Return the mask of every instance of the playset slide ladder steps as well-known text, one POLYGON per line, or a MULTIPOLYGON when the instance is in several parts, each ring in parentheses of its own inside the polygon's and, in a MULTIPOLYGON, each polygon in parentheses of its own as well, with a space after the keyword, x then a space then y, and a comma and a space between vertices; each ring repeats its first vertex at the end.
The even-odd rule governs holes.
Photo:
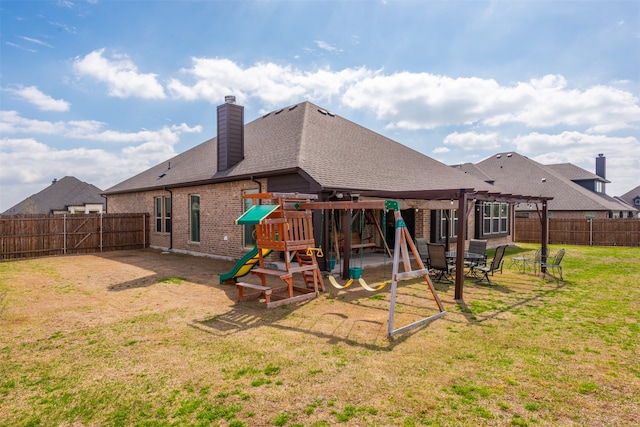
POLYGON ((313 288, 314 284, 314 280, 315 270, 317 270, 317 266, 314 262, 313 256, 309 255, 304 251, 296 251, 296 256, 297 262, 300 267, 300 271, 302 274, 305 284, 308 288, 313 288))

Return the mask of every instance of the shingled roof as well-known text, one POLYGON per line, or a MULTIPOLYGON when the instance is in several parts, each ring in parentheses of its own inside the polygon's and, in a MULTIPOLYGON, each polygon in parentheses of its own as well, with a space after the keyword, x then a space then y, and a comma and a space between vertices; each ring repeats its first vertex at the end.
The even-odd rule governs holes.
POLYGON ((66 176, 59 180, 54 180, 51 185, 39 192, 31 196, 2 213, 5 215, 28 214, 49 214, 55 211, 61 211, 66 210, 68 206, 82 206, 88 204, 100 204, 104 205, 105 199, 99 194, 103 191, 90 183, 83 182, 76 178, 71 176, 66 176))
POLYGON ((288 107, 276 110, 244 125, 244 160, 224 171, 217 171, 217 140, 213 138, 106 190, 104 194, 113 194, 182 186, 269 176, 286 173, 299 172, 315 181, 321 189, 379 190, 393 192, 435 190, 468 188, 495 192, 496 188, 471 175, 463 173, 388 138, 330 112, 308 101, 288 107))
MULTIPOLYGON (((514 152, 507 152, 494 155, 476 164, 464 164, 456 167, 481 179, 488 177, 503 191, 516 194, 525 194, 535 196, 552 197, 548 204, 548 210, 565 211, 625 211, 629 208, 621 204, 612 197, 602 194, 593 192, 572 181, 572 179, 603 179, 576 166, 565 164, 547 166, 514 152), (480 176, 477 171, 482 171, 480 176)), ((521 206, 521 210, 527 209, 521 206)))

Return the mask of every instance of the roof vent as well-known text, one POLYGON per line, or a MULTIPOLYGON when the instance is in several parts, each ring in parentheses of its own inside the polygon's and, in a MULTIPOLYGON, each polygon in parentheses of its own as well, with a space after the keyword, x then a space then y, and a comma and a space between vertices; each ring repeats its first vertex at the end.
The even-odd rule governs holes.
POLYGON ((325 115, 327 115, 327 111, 322 109, 318 109, 317 111, 322 114, 325 115))
POLYGON ((512 157, 513 153, 509 153, 507 156, 508 158, 512 157))
POLYGON ((498 159, 502 157, 501 153, 500 155, 499 153, 496 157, 497 159, 498 157, 498 159))
POLYGON ((236 97, 232 95, 227 95, 226 97, 225 95, 225 100, 224 102, 228 104, 236 104, 236 97))

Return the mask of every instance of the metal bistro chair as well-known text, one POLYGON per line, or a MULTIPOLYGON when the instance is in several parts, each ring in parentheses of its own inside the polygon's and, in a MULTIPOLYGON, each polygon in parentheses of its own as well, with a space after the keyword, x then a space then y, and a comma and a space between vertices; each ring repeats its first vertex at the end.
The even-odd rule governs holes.
POLYGON ((561 281, 563 280, 562 267, 561 263, 563 258, 565 254, 565 249, 561 249, 556 255, 553 260, 547 262, 541 263, 541 270, 543 270, 543 277, 545 277, 548 272, 548 269, 551 269, 553 273, 557 272, 559 274, 549 274, 555 277, 559 277, 561 281))
POLYGON ((415 240, 417 249, 421 259, 426 269, 430 269, 430 263, 428 247, 427 240, 424 238, 416 238, 415 240))
POLYGON ((472 267, 472 271, 475 275, 477 274, 480 278, 476 280, 476 284, 485 280, 486 280, 490 286, 492 284, 489 278, 489 273, 493 276, 495 272, 500 271, 498 272, 502 273, 502 267, 504 254, 507 247, 507 245, 501 245, 496 248, 496 252, 494 257, 489 265, 481 266, 476 266, 472 267))
POLYGON ((447 261, 445 245, 443 244, 439 244, 427 243, 430 263, 430 268, 436 271, 435 281, 453 283, 451 275, 455 270, 455 265, 451 264, 447 261))

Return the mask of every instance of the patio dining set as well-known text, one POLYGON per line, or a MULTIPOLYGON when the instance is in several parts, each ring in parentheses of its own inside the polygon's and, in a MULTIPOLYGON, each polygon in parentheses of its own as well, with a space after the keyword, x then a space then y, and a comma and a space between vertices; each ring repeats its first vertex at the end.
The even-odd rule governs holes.
MULTIPOLYGON (((491 261, 487 261, 487 240, 471 239, 467 249, 464 253, 464 275, 473 279, 476 283, 485 282, 492 285, 490 276, 497 272, 502 273, 506 250, 509 245, 501 245, 496 247, 494 256, 491 261)), ((457 255, 456 251, 447 251, 444 244, 429 243, 425 238, 417 238, 416 242, 418 251, 425 266, 434 273, 434 281, 453 283, 452 277, 456 269, 454 263, 457 255)), ((532 256, 523 255, 511 258, 511 264, 522 273, 532 269, 536 275, 541 272, 545 275, 549 273, 563 281, 561 263, 566 250, 562 249, 553 257, 548 256, 543 258, 540 249, 532 256)))

